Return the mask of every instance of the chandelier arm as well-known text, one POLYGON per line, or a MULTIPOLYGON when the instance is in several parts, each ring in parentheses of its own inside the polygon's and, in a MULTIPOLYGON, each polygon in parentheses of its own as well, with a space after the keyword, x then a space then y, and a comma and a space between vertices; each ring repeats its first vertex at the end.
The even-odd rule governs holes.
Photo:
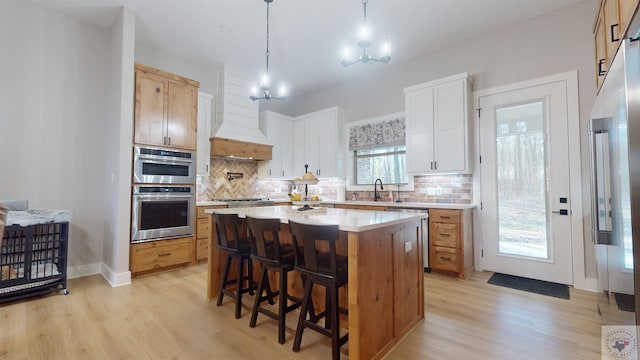
POLYGON ((269 2, 267 2, 267 19, 266 38, 266 50, 265 54, 266 58, 266 73, 268 77, 269 67, 269 54, 270 56, 269 49, 269 2))

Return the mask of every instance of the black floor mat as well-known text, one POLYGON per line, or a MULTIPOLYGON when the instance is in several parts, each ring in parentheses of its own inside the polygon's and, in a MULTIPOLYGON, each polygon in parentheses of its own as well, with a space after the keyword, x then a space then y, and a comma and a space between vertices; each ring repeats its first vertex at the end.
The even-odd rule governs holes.
POLYGON ((488 281, 489 284, 492 284, 529 292, 565 299, 570 299, 569 289, 567 285, 544 281, 497 273, 494 273, 488 281))
POLYGON ((635 296, 633 295, 624 294, 618 293, 614 293, 615 300, 619 310, 624 311, 631 312, 635 312, 635 296))

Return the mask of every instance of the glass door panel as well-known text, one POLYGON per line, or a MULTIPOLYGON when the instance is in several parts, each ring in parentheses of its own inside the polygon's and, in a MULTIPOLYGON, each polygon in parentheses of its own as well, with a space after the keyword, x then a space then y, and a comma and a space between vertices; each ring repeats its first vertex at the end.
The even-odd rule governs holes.
POLYGON ((502 254, 543 259, 549 259, 549 243, 547 217, 547 193, 546 189, 547 175, 545 140, 545 127, 544 104, 541 100, 532 103, 496 108, 496 156, 498 211, 498 253, 502 254))

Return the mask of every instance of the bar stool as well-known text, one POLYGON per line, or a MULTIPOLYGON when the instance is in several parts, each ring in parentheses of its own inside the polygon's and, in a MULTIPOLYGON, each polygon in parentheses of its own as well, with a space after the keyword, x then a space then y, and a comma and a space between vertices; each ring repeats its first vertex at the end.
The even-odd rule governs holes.
POLYGON ((8 208, 0 204, 0 250, 1 252, 4 233, 4 229, 6 222, 8 212, 8 208))
POLYGON ((241 314, 242 294, 249 292, 252 296, 256 288, 253 279, 253 268, 250 256, 251 250, 251 245, 248 238, 239 236, 238 225, 238 218, 237 214, 222 214, 214 213, 215 229, 217 237, 217 245, 219 249, 226 252, 227 256, 225 268, 217 300, 217 306, 222 306, 223 296, 227 295, 235 300, 235 318, 239 319, 241 314), (235 279, 228 279, 231 265, 233 259, 237 259, 237 274, 235 279), (235 290, 229 290, 226 286, 235 284, 235 290), (244 275, 245 262, 247 264, 248 274, 244 275), (247 286, 243 287, 245 280, 247 281, 247 286))
POLYGON ((346 285, 348 281, 348 257, 336 254, 336 242, 339 236, 337 225, 316 225, 297 223, 289 220, 289 227, 293 238, 296 260, 295 269, 305 276, 303 299, 293 347, 293 351, 299 351, 301 343, 303 331, 307 327, 331 338, 332 350, 332 359, 340 359, 340 347, 348 341, 348 332, 340 338, 339 313, 347 314, 347 310, 339 308, 338 301, 338 289, 346 285), (314 284, 326 287, 325 310, 317 314, 309 313, 309 319, 306 318, 309 308, 313 306, 312 293, 314 284), (318 325, 318 320, 325 318, 325 326, 318 325))
POLYGON ((278 321, 278 341, 281 345, 285 342, 286 314, 291 311, 301 306, 301 300, 289 295, 287 290, 288 280, 288 273, 294 269, 295 260, 293 244, 281 244, 278 233, 280 229, 280 220, 276 218, 271 219, 250 217, 246 216, 252 248, 252 258, 261 262, 261 273, 254 302, 250 324, 251 328, 255 327, 259 312, 278 321), (268 269, 279 273, 279 290, 273 293, 271 289, 268 274, 268 269), (260 305, 266 300, 272 305, 274 296, 279 296, 278 305, 278 314, 260 305), (292 304, 288 306, 288 300, 294 300, 292 304), (267 296, 261 296, 265 290, 267 296))

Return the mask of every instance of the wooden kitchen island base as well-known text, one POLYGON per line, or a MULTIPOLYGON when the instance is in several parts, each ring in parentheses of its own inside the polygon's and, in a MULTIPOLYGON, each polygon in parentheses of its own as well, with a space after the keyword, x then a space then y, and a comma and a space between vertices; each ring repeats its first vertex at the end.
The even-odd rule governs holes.
MULTIPOLYGON (((282 222, 281 241, 292 241, 286 223, 290 220, 320 224, 334 223, 339 225, 340 233, 338 252, 348 255, 349 282, 346 294, 340 293, 340 304, 349 310, 348 320, 342 325, 348 327, 349 335, 348 347, 350 359, 376 359, 384 357, 402 338, 424 319, 423 251, 421 219, 424 214, 336 209, 330 209, 319 215, 301 215, 291 211, 292 207, 261 207, 248 208, 209 210, 226 213, 237 213, 243 219, 246 215, 260 217, 279 217, 282 222)), ((224 263, 224 254, 218 251, 213 234, 209 254, 209 263, 207 296, 210 301, 216 298, 219 289, 221 268, 224 263)), ((290 288, 292 294, 303 294, 298 274, 292 274, 290 288)), ((323 297, 319 292, 314 298, 314 304, 323 297)), ((246 297, 251 303, 254 298, 246 297)))

